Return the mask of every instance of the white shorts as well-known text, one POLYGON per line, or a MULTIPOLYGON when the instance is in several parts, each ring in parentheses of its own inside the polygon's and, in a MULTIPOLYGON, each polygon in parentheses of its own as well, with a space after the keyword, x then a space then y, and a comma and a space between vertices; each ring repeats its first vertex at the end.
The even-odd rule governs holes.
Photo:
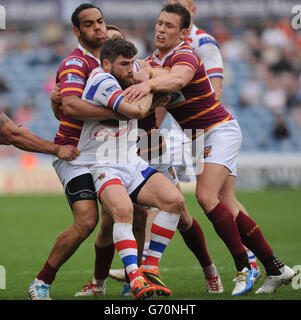
POLYGON ((133 164, 116 164, 108 166, 100 166, 98 165, 90 168, 93 178, 96 191, 98 195, 98 199, 100 200, 101 193, 104 189, 106 187, 113 184, 119 184, 124 186, 127 192, 131 198, 133 202, 136 202, 136 197, 139 191, 151 175, 157 172, 154 168, 150 167, 148 163, 141 159, 137 163, 133 164))
POLYGON ((81 175, 91 173, 88 166, 75 166, 64 160, 62 160, 56 157, 54 157, 53 162, 53 166, 64 189, 65 190, 68 183, 70 181, 74 178, 81 175))
MULTIPOLYGON (((223 165, 230 170, 229 175, 237 176, 236 159, 242 143, 242 134, 239 126, 237 120, 231 120, 214 126, 204 134, 204 151, 200 154, 204 155, 203 163, 215 163, 223 165)), ((175 159, 175 155, 182 151, 183 154, 183 148, 182 143, 187 141, 189 143, 188 139, 173 117, 168 112, 160 128, 167 128, 170 132, 171 130, 174 137, 178 136, 178 138, 174 139, 172 146, 168 146, 171 155, 171 159, 175 159)), ((179 180, 185 182, 196 181, 196 176, 191 174, 193 166, 193 161, 189 149, 185 149, 181 163, 172 163, 175 169, 179 180)))
POLYGON ((170 156, 171 161, 174 169, 175 169, 177 177, 177 181, 188 182, 197 180, 195 174, 191 174, 194 172, 194 163, 193 159, 191 155, 191 140, 186 136, 181 128, 178 124, 176 120, 168 112, 162 124, 160 125, 161 133, 167 138, 166 142, 170 156), (172 136, 172 139, 168 138, 172 136))
POLYGON ((237 172, 236 161, 242 142, 242 135, 241 130, 238 124, 237 120, 232 120, 219 124, 215 126, 206 132, 204 138, 204 163, 213 163, 220 164, 228 168, 230 172, 229 175, 237 176, 237 172))
POLYGON ((177 173, 173 165, 171 164, 151 164, 150 162, 151 167, 152 167, 159 172, 165 176, 176 186, 179 184, 179 179, 178 181, 177 173))

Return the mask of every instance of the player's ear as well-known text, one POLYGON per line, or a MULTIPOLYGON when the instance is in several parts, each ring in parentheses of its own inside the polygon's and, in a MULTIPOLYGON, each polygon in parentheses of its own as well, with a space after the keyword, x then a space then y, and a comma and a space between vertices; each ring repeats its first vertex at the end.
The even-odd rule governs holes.
POLYGON ((182 41, 186 39, 189 35, 189 28, 185 28, 181 30, 180 34, 180 38, 182 41))
POLYGON ((110 73, 111 71, 111 67, 112 65, 109 59, 104 58, 103 60, 102 58, 101 65, 102 69, 106 72, 110 73))
POLYGON ((80 32, 79 28, 78 28, 75 26, 73 26, 73 31, 75 36, 78 38, 80 37, 80 32))

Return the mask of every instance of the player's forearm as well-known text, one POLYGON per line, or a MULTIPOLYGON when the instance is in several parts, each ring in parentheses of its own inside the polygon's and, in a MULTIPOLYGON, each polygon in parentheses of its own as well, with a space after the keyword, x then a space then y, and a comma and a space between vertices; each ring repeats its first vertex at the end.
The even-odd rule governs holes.
POLYGON ((32 133, 29 129, 15 126, 12 122, 8 122, 5 129, 5 134, 9 143, 25 151, 35 152, 56 155, 58 146, 47 140, 41 138, 32 133))
POLYGON ((121 102, 119 108, 118 107, 118 112, 131 119, 142 119, 149 110, 152 104, 153 95, 154 94, 150 93, 145 96, 139 100, 131 103, 127 103, 124 101, 121 102))
POLYGON ((151 91, 156 92, 160 92, 171 93, 179 90, 183 88, 187 84, 185 78, 181 74, 177 74, 170 72, 168 73, 163 73, 149 80, 148 80, 151 87, 151 91))
POLYGON ((14 136, 11 141, 13 145, 21 149, 26 151, 57 155, 56 154, 56 151, 58 146, 49 141, 43 139, 35 135, 27 129, 25 128, 19 128, 15 130, 14 136))
POLYGON ((98 120, 119 119, 118 114, 114 111, 110 109, 99 106, 95 106, 85 101, 78 97, 74 96, 75 97, 63 97, 62 100, 63 111, 65 115, 74 119, 83 121, 88 120, 98 120))
POLYGON ((211 84, 216 94, 216 98, 221 101, 222 100, 223 88, 223 79, 219 77, 214 77, 210 79, 211 84))

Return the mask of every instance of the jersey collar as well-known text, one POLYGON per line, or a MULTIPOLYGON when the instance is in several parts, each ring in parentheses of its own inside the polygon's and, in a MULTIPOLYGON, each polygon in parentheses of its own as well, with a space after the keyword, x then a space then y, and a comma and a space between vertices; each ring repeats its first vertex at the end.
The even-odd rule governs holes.
POLYGON ((182 41, 179 45, 167 53, 161 60, 158 57, 159 51, 157 48, 153 54, 153 61, 154 61, 160 65, 163 66, 164 63, 169 56, 173 54, 175 50, 176 50, 181 46, 183 45, 184 41, 182 41))
POLYGON ((97 58, 93 55, 87 50, 79 43, 78 46, 79 49, 85 54, 95 59, 98 63, 100 66, 100 59, 97 58))

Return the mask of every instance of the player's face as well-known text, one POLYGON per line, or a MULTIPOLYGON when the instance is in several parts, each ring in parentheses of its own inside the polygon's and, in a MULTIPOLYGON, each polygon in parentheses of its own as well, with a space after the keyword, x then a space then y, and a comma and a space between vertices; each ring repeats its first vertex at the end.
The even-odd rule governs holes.
POLYGON ((135 59, 133 58, 126 58, 121 55, 119 55, 111 65, 111 74, 116 78, 123 89, 125 89, 131 85, 134 84, 133 75, 133 68, 135 59))
POLYGON ((102 16, 100 12, 95 8, 90 8, 82 11, 79 15, 80 27, 79 29, 75 28, 75 32, 77 36, 78 36, 80 40, 86 47, 95 49, 100 48, 106 39, 107 35, 106 25, 102 16))
POLYGON ((183 36, 183 30, 187 29, 180 30, 181 21, 181 17, 176 14, 163 11, 160 15, 157 21, 155 29, 155 44, 158 49, 162 52, 168 52, 180 44, 181 41, 185 39, 183 36))

